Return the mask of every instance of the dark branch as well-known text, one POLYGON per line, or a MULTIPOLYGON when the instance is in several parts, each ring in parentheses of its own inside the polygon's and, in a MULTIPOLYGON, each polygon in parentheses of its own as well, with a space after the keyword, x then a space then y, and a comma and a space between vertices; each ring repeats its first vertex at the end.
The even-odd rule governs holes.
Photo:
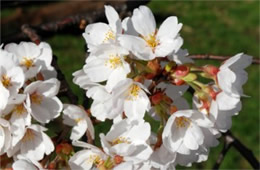
MULTIPOLYGON (((208 59, 215 60, 219 60, 221 61, 226 60, 232 56, 219 56, 213 55, 203 54, 199 54, 197 55, 190 55, 189 57, 193 59, 208 59)), ((256 64, 260 64, 260 60, 259 59, 254 57, 253 62, 251 63, 256 64)))
POLYGON ((224 145, 222 150, 217 159, 215 164, 213 168, 215 170, 219 169, 220 166, 222 162, 223 161, 226 154, 228 152, 232 145, 233 139, 228 136, 224 136, 224 145))
MULTIPOLYGON (((105 16, 104 10, 102 7, 102 9, 95 11, 87 12, 83 14, 79 14, 70 16, 68 16, 58 21, 54 21, 47 23, 41 24, 36 26, 32 26, 26 25, 21 27, 29 27, 35 31, 38 35, 44 38, 47 38, 59 33, 74 34, 81 34, 84 30, 87 24, 89 24, 100 21, 106 21, 105 16)), ((115 2, 113 6, 120 15, 121 16, 127 16, 132 10, 140 5, 146 4, 146 3, 150 1, 146 1, 142 0, 143 1, 127 1, 124 3, 118 3, 117 5, 115 2)), ((6 43, 14 42, 27 41, 28 39, 28 35, 27 33, 23 31, 8 37, 2 37, 1 43, 7 44, 6 43)))
POLYGON ((233 135, 230 131, 225 132, 227 133, 223 133, 224 141, 224 146, 213 168, 214 169, 219 169, 220 166, 223 161, 226 154, 229 149, 233 146, 250 164, 254 169, 260 169, 260 165, 258 160, 257 159, 254 155, 253 152, 244 145, 235 137, 233 135))

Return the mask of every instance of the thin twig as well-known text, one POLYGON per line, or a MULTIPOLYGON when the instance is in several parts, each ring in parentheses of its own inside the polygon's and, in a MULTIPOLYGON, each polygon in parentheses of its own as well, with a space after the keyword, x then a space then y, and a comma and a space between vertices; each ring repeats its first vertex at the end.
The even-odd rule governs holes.
MULTIPOLYGON (((190 55, 189 57, 193 59, 206 59, 217 60, 221 60, 221 61, 229 59, 231 56, 219 56, 215 55, 203 54, 198 54, 196 55, 190 55)), ((253 62, 251 63, 256 64, 260 64, 260 60, 259 59, 254 57, 253 60, 253 62)))
POLYGON ((221 152, 220 153, 218 158, 213 168, 214 169, 219 169, 220 166, 223 161, 225 156, 229 149, 233 146, 250 164, 254 169, 260 169, 260 165, 258 160, 257 159, 254 155, 253 152, 244 145, 235 137, 233 135, 230 131, 225 132, 227 133, 223 133, 224 141, 224 146, 221 152))
POLYGON ((228 152, 232 145, 233 139, 228 136, 224 136, 224 145, 222 150, 217 159, 215 164, 213 168, 215 170, 219 169, 220 166, 222 162, 223 161, 226 154, 228 152))

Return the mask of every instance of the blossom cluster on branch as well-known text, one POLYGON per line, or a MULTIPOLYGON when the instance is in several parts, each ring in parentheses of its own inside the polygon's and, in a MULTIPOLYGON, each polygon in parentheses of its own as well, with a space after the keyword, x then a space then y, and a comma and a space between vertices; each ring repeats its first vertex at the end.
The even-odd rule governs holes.
POLYGON ((101 22, 87 25, 83 36, 86 41, 89 54, 82 69, 73 73, 73 82, 85 90, 87 97, 93 99, 90 109, 71 104, 63 104, 57 96, 60 84, 55 69, 51 66, 52 56, 52 51, 49 45, 43 42, 37 45, 30 42, 13 43, 5 45, 1 50, 0 59, 0 124, 1 135, 0 142, 1 154, 13 159, 12 168, 17 169, 29 167, 37 169, 50 168, 63 168, 68 166, 72 169, 130 169, 175 169, 175 165, 190 166, 192 163, 206 161, 211 148, 218 145, 218 138, 231 127, 232 116, 237 115, 241 109, 240 97, 245 96, 241 86, 247 82, 247 74, 244 69, 251 64, 253 57, 240 53, 222 63, 219 67, 211 65, 197 66, 188 56, 188 51, 182 48, 183 40, 179 33, 182 27, 175 16, 168 17, 157 30, 154 17, 150 9, 144 5, 134 9, 132 16, 121 20, 113 7, 105 5, 105 13, 109 24, 101 22), (65 135, 63 141, 72 140, 66 143, 57 143, 47 135, 45 125, 59 117, 61 112, 63 123, 72 129, 67 140, 65 135), (99 138, 95 139, 94 121, 100 123, 110 119, 113 123, 107 134, 98 134, 99 138), (185 94, 189 88, 194 90, 190 105, 185 94), (85 134, 89 141, 100 140, 101 146, 96 146, 83 140, 85 134), (52 158, 44 155, 51 155, 56 149, 56 157, 52 158), (63 163, 58 164, 62 159, 63 163))

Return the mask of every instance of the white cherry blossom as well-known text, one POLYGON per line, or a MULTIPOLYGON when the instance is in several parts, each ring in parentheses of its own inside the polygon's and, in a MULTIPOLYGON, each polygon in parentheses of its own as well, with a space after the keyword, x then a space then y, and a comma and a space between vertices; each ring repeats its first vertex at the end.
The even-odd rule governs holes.
POLYGON ((219 87, 226 93, 231 96, 238 97, 242 95, 244 95, 243 92, 242 85, 245 84, 248 78, 247 73, 247 72, 243 70, 252 63, 252 56, 249 56, 242 53, 240 53, 232 57, 227 60, 220 66, 219 71, 217 74, 217 78, 219 87))
POLYGON ((4 154, 9 149, 11 145, 12 138, 11 137, 10 125, 8 121, 4 119, 0 118, 0 155, 4 154))
POLYGON ((5 46, 5 50, 9 52, 14 54, 17 58, 19 62, 19 64, 22 68, 24 72, 26 80, 36 76, 36 74, 40 72, 40 70, 43 70, 43 75, 46 78, 56 77, 56 72, 52 66, 51 67, 52 55, 52 51, 48 43, 42 42, 38 45, 35 44, 31 42, 22 42, 18 44, 12 43, 8 44, 5 46))
POLYGON ((168 55, 174 51, 177 52, 183 43, 183 40, 178 34, 183 24, 178 24, 177 17, 172 16, 167 18, 161 25, 157 31, 155 20, 153 15, 151 11, 148 7, 144 6, 140 6, 134 10, 133 15, 131 19, 133 23, 133 26, 138 33, 139 33, 140 37, 129 35, 120 35, 119 40, 121 45, 129 50, 138 58, 144 60, 151 60, 157 57, 164 57, 168 55))
POLYGON ((8 105, 8 109, 12 111, 11 112, 7 113, 11 115, 9 122, 11 123, 11 130, 13 138, 12 142, 12 146, 14 146, 21 140, 23 136, 23 132, 24 132, 26 127, 30 125, 31 125, 31 111, 30 104, 27 100, 26 102, 26 95, 21 95, 19 99, 17 99, 15 103, 8 105))
POLYGON ((108 44, 103 44, 105 45, 100 45, 97 51, 93 52, 92 53, 92 59, 84 66, 84 70, 92 82, 100 82, 107 81, 106 83, 106 87, 109 92, 110 92, 115 85, 120 81, 126 78, 127 74, 130 72, 130 68, 129 64, 125 61, 124 56, 128 55, 128 51, 123 48, 119 46, 108 44))
POLYGON ((44 169, 40 163, 34 160, 30 160, 27 158, 22 156, 18 156, 18 159, 16 160, 15 161, 12 165, 13 170, 42 170, 44 169))
POLYGON ((69 161, 69 164, 71 169, 84 170, 88 170, 97 168, 97 166, 98 166, 104 163, 104 162, 108 157, 107 155, 98 148, 94 146, 87 143, 82 142, 78 141, 73 142, 73 145, 84 148, 83 150, 79 151, 72 156, 69 161))
POLYGON ((123 114, 121 107, 117 106, 113 103, 112 95, 108 92, 104 86, 100 85, 96 86, 94 86, 87 91, 87 95, 88 97, 93 99, 94 100, 90 108, 92 116, 96 117, 97 119, 101 121, 105 121, 105 119, 114 119, 123 114))
POLYGON ((112 98, 114 107, 116 107, 119 111, 120 109, 120 113, 124 112, 127 117, 132 120, 139 120, 143 118, 146 111, 149 111, 150 107, 150 101, 147 95, 146 94, 148 91, 143 85, 137 82, 135 82, 131 79, 127 78, 127 79, 121 81, 113 88, 112 93, 112 98))
POLYGON ((161 145, 160 148, 158 148, 154 151, 149 160, 150 160, 152 166, 157 169, 166 170, 170 169, 174 170, 175 169, 175 165, 176 153, 169 152, 165 147, 164 145, 161 145))
POLYGON ((180 154, 188 155, 193 151, 198 151, 201 146, 202 148, 207 150, 206 142, 207 140, 212 141, 215 137, 213 134, 206 136, 205 129, 208 129, 213 127, 213 123, 202 113, 198 111, 194 110, 181 110, 172 114, 168 120, 162 134, 163 141, 163 145, 171 152, 175 153, 176 152, 180 154))
POLYGON ((36 81, 32 83, 25 88, 24 93, 28 94, 29 95, 28 99, 31 104, 30 103, 31 109, 31 113, 34 118, 38 121, 42 123, 47 123, 51 120, 59 116, 62 109, 62 104, 60 100, 56 96, 59 90, 60 84, 60 83, 57 79, 53 78, 45 81, 36 81))
POLYGON ((86 28, 84 34, 83 32, 83 36, 86 41, 88 48, 89 51, 91 51, 98 48, 99 45, 109 43, 115 43, 117 38, 117 35, 122 33, 122 28, 121 19, 120 19, 118 14, 112 6, 106 5, 105 6, 105 14, 108 21, 108 24, 99 22, 100 23, 89 24, 86 28))
POLYGON ((143 121, 144 122, 139 122, 135 121, 135 122, 125 119, 117 123, 113 124, 110 130, 106 135, 106 137, 104 134, 100 134, 101 142, 103 149, 108 155, 113 156, 119 156, 125 161, 132 161, 135 163, 134 164, 142 162, 148 159, 152 153, 152 149, 150 147, 147 143, 147 141, 149 138, 151 132, 151 128, 149 124, 143 121))
POLYGON ((8 100, 17 94, 20 88, 23 86, 25 79, 22 69, 18 66, 18 61, 16 57, 13 54, 1 49, 0 50, 0 100, 1 98, 0 107, 0 113, 2 109, 3 111, 5 107, 8 103, 8 100))
POLYGON ((93 138, 94 140, 94 128, 92 123, 86 111, 82 108, 75 105, 69 104, 64 104, 63 106, 64 110, 63 111, 63 123, 70 126, 73 126, 70 138, 72 140, 77 140, 81 138, 85 133, 88 130, 90 132, 92 140, 93 138))
POLYGON ((14 146, 7 151, 7 155, 10 157, 16 155, 16 156, 20 156, 33 160, 37 161, 42 159, 44 156, 44 154, 49 155, 53 150, 54 152, 54 146, 50 138, 43 132, 47 130, 47 129, 39 125, 30 125, 24 130, 23 134, 23 138, 14 146))

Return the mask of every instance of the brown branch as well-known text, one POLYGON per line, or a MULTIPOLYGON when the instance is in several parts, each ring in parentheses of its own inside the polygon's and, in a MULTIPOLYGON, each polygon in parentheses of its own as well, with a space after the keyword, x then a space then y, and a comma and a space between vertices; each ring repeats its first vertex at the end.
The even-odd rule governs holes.
MULTIPOLYGON (((26 25, 26 27, 29 27, 33 29, 36 33, 42 37, 47 38, 54 35, 55 34, 62 33, 73 34, 71 33, 77 34, 81 34, 84 30, 86 25, 100 21, 105 21, 105 12, 103 8, 98 10, 94 11, 87 12, 80 14, 73 15, 65 17, 64 18, 57 21, 54 21, 34 26, 30 26, 26 25)), ((112 3, 114 8, 117 10, 120 15, 121 16, 125 16, 129 15, 129 12, 140 5, 141 5, 145 4, 150 1, 146 1, 142 0, 143 1, 130 1, 120 2, 120 1, 117 3, 114 1, 107 3, 108 4, 112 3)), ((21 41, 28 40, 28 34, 24 32, 20 32, 18 33, 7 37, 3 37, 1 41, 5 44, 11 42, 17 42, 21 41)))
POLYGON ((37 44, 37 45, 40 44, 40 37, 33 28, 32 29, 29 25, 25 24, 26 25, 22 25, 21 29, 24 34, 33 42, 37 44))
POLYGON ((260 169, 260 165, 258 160, 257 159, 254 155, 252 151, 244 145, 235 137, 233 135, 230 131, 225 132, 227 133, 223 133, 224 141, 224 146, 213 168, 214 169, 219 169, 220 166, 227 152, 232 146, 247 160, 254 169, 260 169))
MULTIPOLYGON (((215 60, 219 60, 221 61, 229 59, 231 56, 220 56, 205 54, 200 54, 196 55, 190 55, 189 57, 193 59, 206 59, 215 60)), ((253 62, 251 63, 256 64, 260 64, 260 62, 259 58, 253 58, 253 62)))

